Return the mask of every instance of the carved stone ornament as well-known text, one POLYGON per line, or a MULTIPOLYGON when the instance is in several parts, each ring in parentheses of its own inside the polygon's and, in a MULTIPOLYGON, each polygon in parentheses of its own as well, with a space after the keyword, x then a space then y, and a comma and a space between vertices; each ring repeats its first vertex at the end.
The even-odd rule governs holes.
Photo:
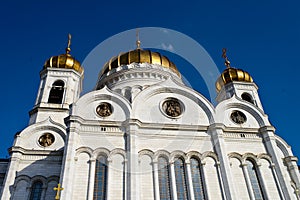
POLYGON ((243 112, 239 111, 234 111, 232 112, 230 118, 231 116, 232 121, 238 124, 242 124, 246 122, 247 119, 245 114, 243 112))
POLYGON ((41 146, 46 147, 47 147, 53 144, 55 140, 55 138, 53 134, 49 133, 46 133, 42 135, 38 140, 38 142, 41 146))
POLYGON ((104 102, 100 104, 96 109, 97 114, 102 117, 107 117, 111 115, 112 113, 112 108, 111 104, 104 102))
POLYGON ((166 100, 162 105, 162 109, 164 113, 168 116, 173 117, 177 117, 181 115, 182 113, 182 107, 180 103, 177 99, 173 98, 166 100))

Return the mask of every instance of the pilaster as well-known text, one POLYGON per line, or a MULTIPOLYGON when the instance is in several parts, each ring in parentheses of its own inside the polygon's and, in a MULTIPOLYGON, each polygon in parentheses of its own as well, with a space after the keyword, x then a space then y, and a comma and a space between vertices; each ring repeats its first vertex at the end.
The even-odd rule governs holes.
POLYGON ((138 175, 138 164, 139 160, 138 155, 138 151, 136 145, 136 139, 138 130, 138 126, 137 125, 133 123, 129 123, 129 124, 126 131, 126 145, 125 149, 126 149, 127 164, 127 168, 126 172, 127 176, 127 192, 127 198, 130 199, 138 199, 140 196, 139 192, 138 175))
POLYGON ((289 156, 284 158, 285 165, 286 165, 291 178, 295 185, 296 186, 295 191, 299 198, 300 192, 299 194, 300 186, 300 176, 298 167, 297 162, 298 161, 297 157, 293 156, 289 156))
POLYGON ((217 155, 220 163, 220 176, 222 176, 222 183, 224 187, 224 192, 227 200, 236 199, 237 199, 232 177, 231 172, 229 161, 227 154, 227 153, 223 136, 223 128, 224 128, 222 124, 214 124, 209 127, 209 132, 211 136, 212 144, 217 155))
POLYGON ((11 198, 13 195, 14 189, 13 191, 10 187, 14 185, 17 174, 18 169, 19 167, 20 157, 22 156, 21 153, 15 152, 13 152, 11 156, 10 161, 8 167, 9 170, 8 171, 6 175, 5 182, 4 180, 3 186, 4 186, 2 191, 2 195, 1 195, 3 200, 7 199, 11 199, 11 198))
POLYGON ((186 161, 186 165, 187 179, 189 181, 187 181, 189 192, 188 196, 190 197, 190 200, 194 200, 195 199, 194 194, 194 190, 192 180, 192 175, 190 163, 189 161, 186 161))
POLYGON ((94 185, 95 179, 96 162, 96 160, 94 159, 90 159, 90 166, 89 171, 90 169, 89 174, 88 189, 88 200, 93 200, 94 185))
POLYGON ((61 194, 61 199, 72 199, 74 181, 75 171, 75 167, 77 159, 75 156, 76 150, 75 152, 76 147, 76 143, 78 135, 78 126, 80 125, 75 122, 72 123, 68 117, 67 126, 68 126, 67 131, 67 135, 66 142, 64 150, 64 158, 62 166, 62 170, 60 176, 60 183, 64 189, 61 194))
POLYGON ((282 160, 278 155, 276 152, 276 143, 274 135, 275 129, 273 126, 266 126, 261 128, 260 129, 260 133, 262 134, 264 145, 265 143, 265 147, 269 155, 271 156, 272 160, 272 161, 275 165, 275 172, 277 176, 279 181, 280 187, 281 188, 285 199, 292 199, 291 193, 290 195, 288 189, 290 186, 290 184, 286 182, 284 178, 283 171, 285 170, 282 164, 282 160))
POLYGON ((175 171, 174 166, 174 162, 171 162, 170 165, 171 183, 171 185, 172 191, 171 189, 172 194, 172 198, 173 200, 177 200, 177 195, 176 182, 175 171))

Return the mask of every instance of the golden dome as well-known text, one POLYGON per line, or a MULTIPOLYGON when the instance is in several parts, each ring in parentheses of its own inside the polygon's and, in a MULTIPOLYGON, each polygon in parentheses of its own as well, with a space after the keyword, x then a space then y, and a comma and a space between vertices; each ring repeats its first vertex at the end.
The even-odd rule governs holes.
POLYGON ((81 74, 83 71, 83 69, 79 61, 78 61, 69 54, 67 52, 66 54, 62 54, 57 56, 53 56, 46 61, 43 68, 45 69, 49 67, 58 68, 73 69, 81 74))
POLYGON ((123 65, 127 65, 133 63, 142 63, 157 64, 162 66, 171 70, 175 73, 180 77, 180 74, 177 68, 173 62, 172 62, 166 57, 157 52, 153 52, 149 50, 145 50, 138 48, 136 49, 125 53, 121 53, 117 56, 113 57, 105 64, 100 73, 100 77, 101 76, 106 73, 113 69, 117 68, 123 65))
POLYGON ((228 83, 235 81, 248 82, 253 82, 253 80, 249 73, 240 69, 237 69, 230 67, 226 69, 225 69, 217 80, 216 84, 216 88, 218 92, 220 91, 222 87, 228 83))
POLYGON ((73 69, 81 74, 83 73, 83 68, 80 63, 79 61, 78 61, 70 55, 71 47, 70 49, 71 41, 71 34, 68 34, 68 44, 66 49, 66 53, 57 56, 53 56, 46 61, 44 65, 43 69, 45 69, 49 67, 58 68, 73 69))

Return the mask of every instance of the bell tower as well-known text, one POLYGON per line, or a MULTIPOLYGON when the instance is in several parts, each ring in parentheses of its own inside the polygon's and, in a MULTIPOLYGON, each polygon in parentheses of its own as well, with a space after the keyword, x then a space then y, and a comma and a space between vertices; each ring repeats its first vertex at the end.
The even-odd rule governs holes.
POLYGON ((231 66, 228 58, 226 54, 226 50, 225 48, 221 51, 223 51, 222 56, 224 58, 225 62, 226 69, 224 70, 218 79, 216 83, 217 97, 216 99, 218 103, 222 101, 230 98, 234 95, 235 95, 242 100, 249 102, 256 106, 262 110, 263 110, 263 108, 257 91, 258 89, 257 85, 254 83, 252 78, 249 73, 241 69, 237 69, 231 66))
POLYGON ((83 68, 79 61, 78 61, 70 55, 71 47, 71 36, 69 33, 68 38, 68 43, 65 54, 50 57, 45 63, 41 72, 40 73, 40 83, 36 100, 34 108, 30 112, 30 119, 29 124, 37 123, 51 117, 54 121, 58 122, 63 123, 64 118, 69 114, 69 107, 72 103, 78 99, 82 90, 83 68))

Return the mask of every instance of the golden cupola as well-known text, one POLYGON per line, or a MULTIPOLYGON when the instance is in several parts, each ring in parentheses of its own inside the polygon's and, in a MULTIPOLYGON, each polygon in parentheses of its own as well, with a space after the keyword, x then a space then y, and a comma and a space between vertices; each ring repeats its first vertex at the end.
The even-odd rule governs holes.
POLYGON ((145 50, 138 48, 136 49, 125 53, 121 53, 117 56, 113 57, 105 64, 100 73, 100 77, 101 76, 106 73, 113 69, 115 69, 119 67, 124 65, 128 65, 132 63, 145 63, 161 65, 162 67, 167 68, 176 73, 180 78, 180 74, 175 64, 172 62, 166 57, 157 52, 153 52, 149 50, 145 50))
POLYGON ((137 37, 136 44, 137 48, 128 52, 124 53, 121 53, 117 56, 112 57, 103 67, 99 75, 99 77, 100 77, 110 71, 124 65, 128 65, 132 63, 143 63, 156 64, 169 69, 180 77, 181 77, 180 73, 177 68, 175 64, 169 60, 166 56, 164 56, 157 52, 153 52, 149 50, 145 50, 140 48, 141 42, 139 39, 138 30, 137 31, 137 37))
POLYGON ((45 63, 43 69, 50 68, 58 68, 73 69, 81 74, 83 73, 83 68, 80 63, 80 62, 70 55, 71 47, 70 49, 71 41, 71 36, 69 33, 68 40, 68 45, 66 49, 66 53, 57 56, 53 56, 48 59, 45 63))
POLYGON ((226 49, 223 49, 223 53, 222 56, 225 60, 225 64, 227 68, 225 69, 217 80, 215 86, 216 84, 216 89, 218 93, 225 84, 236 81, 243 82, 253 82, 253 80, 249 73, 241 69, 237 69, 230 66, 230 62, 226 54, 226 49))

